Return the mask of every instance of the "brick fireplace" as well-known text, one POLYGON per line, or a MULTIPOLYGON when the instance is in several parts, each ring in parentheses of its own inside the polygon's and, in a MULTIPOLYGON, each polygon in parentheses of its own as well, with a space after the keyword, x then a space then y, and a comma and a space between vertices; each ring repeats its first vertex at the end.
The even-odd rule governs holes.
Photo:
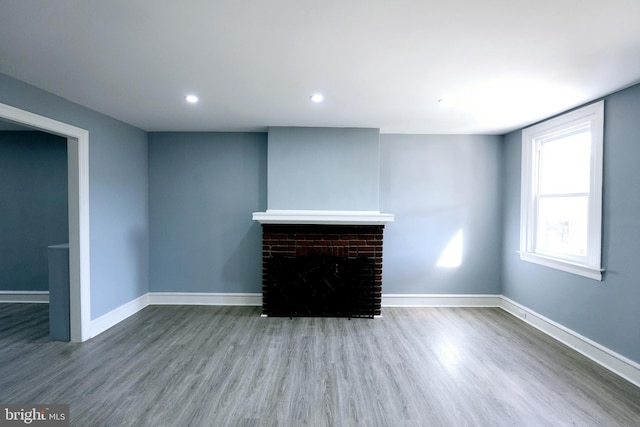
POLYGON ((378 128, 340 128, 270 127, 268 131, 267 164, 267 189, 266 212, 253 212, 253 218, 263 226, 263 316, 318 316, 371 317, 381 314, 383 227, 394 220, 394 215, 380 212, 380 133, 378 128))
POLYGON ((372 317, 381 315, 383 244, 384 223, 394 220, 393 216, 376 212, 272 212, 254 213, 254 219, 261 222, 263 230, 263 307, 263 315, 295 317, 312 316, 351 317, 372 317))

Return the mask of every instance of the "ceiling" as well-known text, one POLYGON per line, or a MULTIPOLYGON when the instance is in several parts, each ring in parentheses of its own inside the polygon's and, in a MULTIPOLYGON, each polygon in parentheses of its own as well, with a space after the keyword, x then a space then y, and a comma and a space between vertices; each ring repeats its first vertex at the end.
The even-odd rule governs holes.
POLYGON ((503 134, 636 83, 640 82, 640 0, 540 0, 524 2, 509 0, 269 0, 187 0, 180 2, 169 0, 22 0, 0 2, 0 72, 147 131, 217 131, 264 130, 269 126, 374 127, 385 133, 470 134, 503 134), (192 106, 183 99, 189 93, 197 94, 201 100, 192 106), (309 100, 313 93, 323 93, 325 101, 317 105, 309 100), (452 103, 439 102, 444 97, 452 103))

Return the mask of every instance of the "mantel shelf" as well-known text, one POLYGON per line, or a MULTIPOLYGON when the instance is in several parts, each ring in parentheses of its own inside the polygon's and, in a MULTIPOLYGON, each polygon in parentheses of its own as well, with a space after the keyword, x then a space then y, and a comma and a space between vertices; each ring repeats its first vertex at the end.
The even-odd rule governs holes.
POLYGON ((298 224, 321 225, 383 225, 394 221, 394 214, 382 213, 375 211, 340 211, 318 210, 268 210, 265 212, 253 212, 253 219, 261 224, 298 224))

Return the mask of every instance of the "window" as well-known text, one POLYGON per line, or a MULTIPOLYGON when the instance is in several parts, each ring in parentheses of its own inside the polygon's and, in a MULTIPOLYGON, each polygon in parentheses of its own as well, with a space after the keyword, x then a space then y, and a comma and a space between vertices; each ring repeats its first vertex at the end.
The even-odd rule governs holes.
POLYGON ((522 179, 520 259, 598 280, 602 278, 601 257, 602 167, 604 100, 524 130, 522 145, 522 179))

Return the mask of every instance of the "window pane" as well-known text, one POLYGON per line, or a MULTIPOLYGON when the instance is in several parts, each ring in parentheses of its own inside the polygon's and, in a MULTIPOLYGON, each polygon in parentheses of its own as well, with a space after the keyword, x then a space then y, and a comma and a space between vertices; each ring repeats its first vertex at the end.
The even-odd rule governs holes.
POLYGON ((539 193, 545 194, 588 193, 590 185, 590 159, 591 133, 588 128, 570 135, 543 141, 540 148, 539 193))
POLYGON ((583 197, 553 197, 547 198, 543 197, 539 198, 536 248, 536 252, 540 251, 573 256, 587 256, 587 227, 588 197, 583 197))

